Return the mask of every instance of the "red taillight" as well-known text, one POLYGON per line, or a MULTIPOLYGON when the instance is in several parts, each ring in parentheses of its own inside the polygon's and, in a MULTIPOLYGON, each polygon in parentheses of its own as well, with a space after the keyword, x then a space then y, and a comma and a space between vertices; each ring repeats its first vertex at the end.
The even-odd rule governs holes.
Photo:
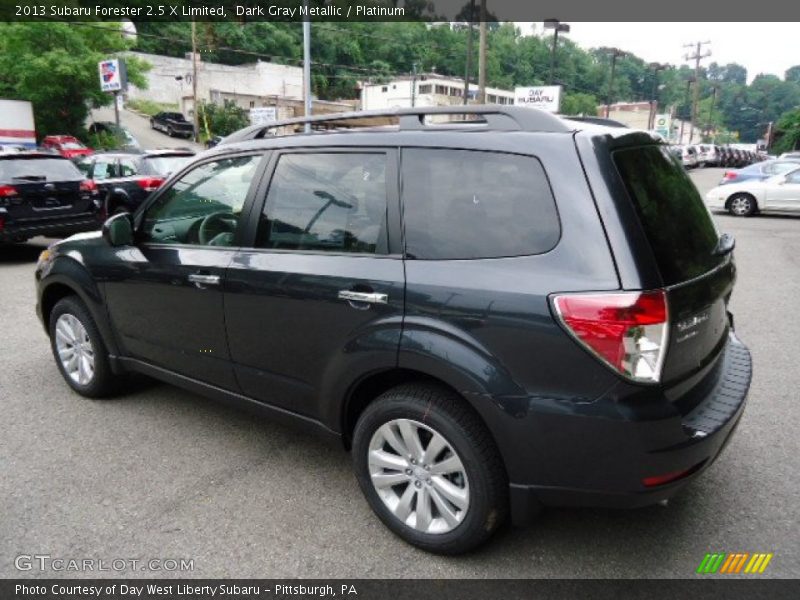
POLYGON ((553 300, 557 315, 562 323, 573 336, 600 359, 623 375, 635 381, 656 382, 660 380, 662 364, 666 349, 668 326, 668 317, 666 293, 662 290, 643 292, 626 292, 606 294, 568 294, 555 296, 553 300))
POLYGON ((737 173, 732 171, 726 171, 723 175, 723 179, 729 180, 736 179, 737 177, 737 173))
POLYGON ((141 178, 137 180, 138 185, 146 191, 150 192, 154 191, 160 187, 165 180, 164 178, 154 178, 141 178))
POLYGON ((79 191, 84 192, 97 193, 98 189, 95 181, 88 179, 81 181, 79 191))
POLYGON ((0 216, 0 230, 1 232, 4 228, 5 223, 4 221, 4 217, 2 216, 0 216))
POLYGON ((643 478, 642 482, 645 487, 652 487, 666 484, 677 480, 689 474, 694 469, 686 469, 677 471, 655 476, 643 478))
POLYGON ((18 195, 18 193, 15 187, 8 185, 0 185, 0 198, 7 198, 12 197, 18 195))

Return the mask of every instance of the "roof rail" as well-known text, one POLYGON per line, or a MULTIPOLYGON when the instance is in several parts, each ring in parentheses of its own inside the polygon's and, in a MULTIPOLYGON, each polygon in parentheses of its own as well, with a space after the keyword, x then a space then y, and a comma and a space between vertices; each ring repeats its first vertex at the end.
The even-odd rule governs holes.
MULTIPOLYGON (((318 129, 344 122, 363 121, 386 119, 397 119, 398 129, 402 131, 435 129, 443 124, 464 123, 486 124, 488 129, 507 131, 564 132, 572 131, 570 127, 558 117, 546 111, 524 107, 493 105, 472 105, 470 106, 447 106, 402 108, 334 113, 316 116, 292 118, 263 125, 254 125, 237 131, 223 139, 220 144, 263 138, 272 130, 283 127, 310 124, 318 129), (426 116, 459 115, 480 117, 477 119, 467 119, 440 124, 426 124, 426 116)), ((371 126, 367 123, 361 126, 371 126)))

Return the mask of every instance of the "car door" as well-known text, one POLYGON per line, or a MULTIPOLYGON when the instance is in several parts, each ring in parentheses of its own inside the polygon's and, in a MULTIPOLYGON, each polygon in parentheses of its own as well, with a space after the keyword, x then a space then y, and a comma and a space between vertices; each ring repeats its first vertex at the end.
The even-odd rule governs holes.
POLYGON ((116 157, 108 155, 100 155, 92 157, 92 161, 88 177, 94 180, 97 185, 100 197, 104 202, 107 195, 113 184, 114 179, 118 178, 118 162, 116 157))
POLYGON ((397 198, 397 157, 394 149, 370 148, 353 150, 319 149, 276 153, 270 166, 271 176, 263 205, 254 205, 249 246, 238 250, 229 268, 225 294, 225 314, 230 352, 236 375, 245 395, 313 418, 325 412, 325 407, 355 375, 395 366, 404 309, 404 270, 399 243, 399 202, 397 198))
POLYGON ((120 342, 127 355, 191 378, 233 390, 237 388, 230 362, 225 333, 223 310, 223 288, 226 269, 234 256, 243 213, 247 210, 263 166, 264 156, 260 153, 224 156, 197 164, 153 197, 144 211, 137 215, 136 244, 120 252, 122 262, 108 278, 105 288, 108 309, 120 342))
POLYGON ((767 199, 767 207, 772 210, 789 211, 796 212, 800 211, 800 169, 796 169, 769 182, 766 193, 767 199))

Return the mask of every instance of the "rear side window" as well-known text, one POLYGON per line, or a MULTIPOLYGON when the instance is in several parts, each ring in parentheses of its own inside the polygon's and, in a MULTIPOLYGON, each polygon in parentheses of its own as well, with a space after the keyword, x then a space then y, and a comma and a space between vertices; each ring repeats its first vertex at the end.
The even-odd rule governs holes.
POLYGON ((78 168, 69 160, 57 158, 15 158, 11 159, 0 160, 0 181, 7 182, 22 179, 36 179, 46 181, 70 181, 81 180, 85 177, 78 168))
POLYGON ((407 255, 419 259, 461 259, 494 258, 538 254, 551 250, 558 243, 560 227, 554 199, 542 166, 536 158, 494 152, 442 149, 405 149, 402 156, 404 229, 407 255))
POLYGON ((614 160, 627 190, 636 208, 646 235, 652 248, 665 285, 672 285, 701 275, 720 264, 723 258, 712 254, 718 242, 718 234, 711 217, 696 188, 681 166, 671 159, 666 148, 656 145, 619 150, 614 153, 614 160))
POLYGON ((256 245, 261 248, 359 253, 385 253, 387 245, 386 217, 387 211, 386 154, 381 153, 303 153, 282 155, 276 166, 259 226, 256 245))

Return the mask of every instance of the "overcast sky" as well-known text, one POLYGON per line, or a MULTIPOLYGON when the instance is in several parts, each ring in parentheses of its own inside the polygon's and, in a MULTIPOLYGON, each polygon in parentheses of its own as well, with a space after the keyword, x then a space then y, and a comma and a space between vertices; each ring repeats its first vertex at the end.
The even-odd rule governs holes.
MULTIPOLYGON (((633 53, 649 62, 665 62, 679 65, 685 63, 683 57, 688 50, 682 45, 706 40, 712 43, 703 49, 711 48, 712 55, 701 63, 707 65, 714 61, 723 64, 734 62, 745 66, 748 71, 748 81, 761 72, 775 74, 782 78, 786 68, 800 64, 800 29, 797 23, 627 23, 571 22, 570 40, 585 48, 604 46, 616 47, 633 53)), ((530 32, 530 24, 517 23, 526 34, 530 32)), ((536 32, 542 32, 542 23, 536 23, 536 32)))

